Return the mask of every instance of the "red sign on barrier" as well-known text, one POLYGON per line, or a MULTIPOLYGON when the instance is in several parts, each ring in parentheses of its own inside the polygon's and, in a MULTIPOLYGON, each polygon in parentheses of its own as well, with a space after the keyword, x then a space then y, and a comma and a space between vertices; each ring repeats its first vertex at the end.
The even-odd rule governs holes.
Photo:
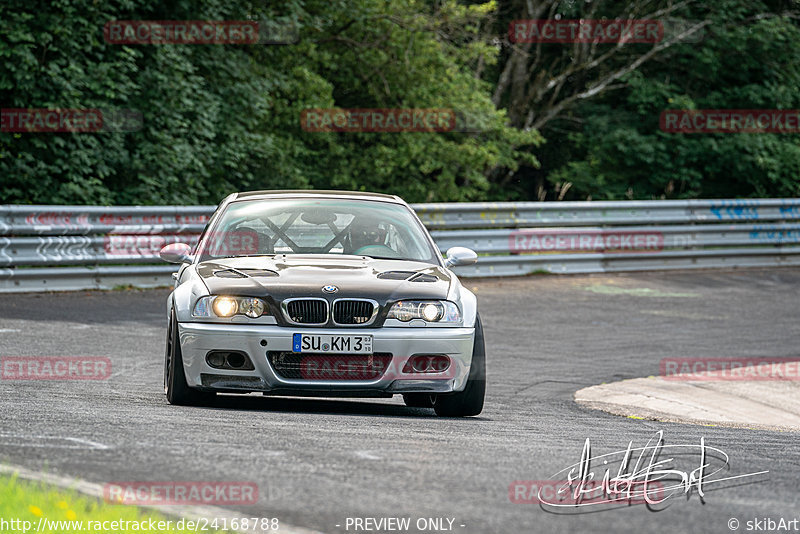
POLYGON ((32 226, 61 226, 65 227, 74 226, 89 226, 89 216, 86 214, 76 214, 53 212, 45 212, 27 215, 25 219, 26 224, 32 226))

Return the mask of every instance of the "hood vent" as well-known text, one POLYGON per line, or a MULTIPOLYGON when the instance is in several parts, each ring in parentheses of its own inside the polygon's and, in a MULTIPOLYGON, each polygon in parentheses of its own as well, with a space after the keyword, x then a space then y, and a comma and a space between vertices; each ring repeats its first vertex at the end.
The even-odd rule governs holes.
POLYGON ((279 276, 277 272, 267 269, 240 269, 240 271, 252 277, 275 277, 279 276))
POLYGON ((214 271, 214 276, 222 278, 235 278, 258 277, 274 277, 278 276, 278 273, 274 271, 266 269, 225 269, 223 270, 214 271))
POLYGON ((418 273, 411 271, 387 271, 380 274, 376 277, 380 279, 397 280, 405 280, 418 273))
POLYGON ((421 273, 410 279, 411 282, 438 282, 439 278, 433 275, 421 273))
POLYGON ((226 269, 224 270, 218 270, 213 273, 215 277, 224 278, 245 278, 246 276, 242 273, 235 270, 226 269))

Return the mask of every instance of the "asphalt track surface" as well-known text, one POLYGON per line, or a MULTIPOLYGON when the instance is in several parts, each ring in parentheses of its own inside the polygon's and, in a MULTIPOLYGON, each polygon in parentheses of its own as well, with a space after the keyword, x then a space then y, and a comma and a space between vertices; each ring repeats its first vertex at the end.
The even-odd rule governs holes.
POLYGON ((112 359, 113 375, 105 381, 0 381, 0 461, 99 483, 118 481, 253 481, 259 486, 259 503, 236 508, 249 517, 278 517, 281 522, 332 533, 345 531, 347 517, 423 517, 454 518, 453 533, 576 532, 730 532, 729 518, 738 518, 741 532, 753 518, 792 519, 800 516, 800 435, 792 433, 673 424, 625 418, 583 408, 572 401, 576 389, 601 382, 658 374, 659 362, 664 357, 800 357, 800 271, 796 269, 676 272, 467 281, 476 292, 486 333, 489 383, 485 410, 478 418, 438 419, 431 410, 405 408, 400 400, 343 400, 254 397, 229 397, 208 408, 168 406, 162 390, 166 290, 3 295, 0 310, 0 356, 106 356, 112 359), (589 513, 592 507, 558 515, 535 504, 514 504, 509 497, 509 485, 516 480, 542 480, 579 461, 585 438, 591 438, 593 455, 642 445, 660 429, 667 444, 706 444, 726 450, 730 458, 728 476, 770 470, 755 483, 707 485, 704 505, 695 493, 672 497, 658 512, 640 504, 589 513))

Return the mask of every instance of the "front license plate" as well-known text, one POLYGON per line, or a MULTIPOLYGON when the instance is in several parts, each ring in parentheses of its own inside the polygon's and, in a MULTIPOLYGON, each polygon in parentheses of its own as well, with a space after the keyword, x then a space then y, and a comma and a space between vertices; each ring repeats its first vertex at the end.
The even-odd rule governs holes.
POLYGON ((305 334, 295 333, 293 336, 293 352, 298 353, 309 353, 354 354, 372 354, 372 335, 327 335, 305 334))

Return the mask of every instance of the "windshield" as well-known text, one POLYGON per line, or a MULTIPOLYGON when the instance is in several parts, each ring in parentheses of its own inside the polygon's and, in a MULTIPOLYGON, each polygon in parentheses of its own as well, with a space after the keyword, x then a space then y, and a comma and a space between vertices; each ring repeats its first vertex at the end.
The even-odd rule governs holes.
POLYGON ((215 258, 283 254, 323 254, 360 255, 376 258, 397 259, 437 263, 438 252, 429 242, 422 227, 406 206, 385 202, 336 199, 282 199, 266 200, 234 201, 226 208, 214 230, 205 237, 200 257, 201 261, 215 258))

